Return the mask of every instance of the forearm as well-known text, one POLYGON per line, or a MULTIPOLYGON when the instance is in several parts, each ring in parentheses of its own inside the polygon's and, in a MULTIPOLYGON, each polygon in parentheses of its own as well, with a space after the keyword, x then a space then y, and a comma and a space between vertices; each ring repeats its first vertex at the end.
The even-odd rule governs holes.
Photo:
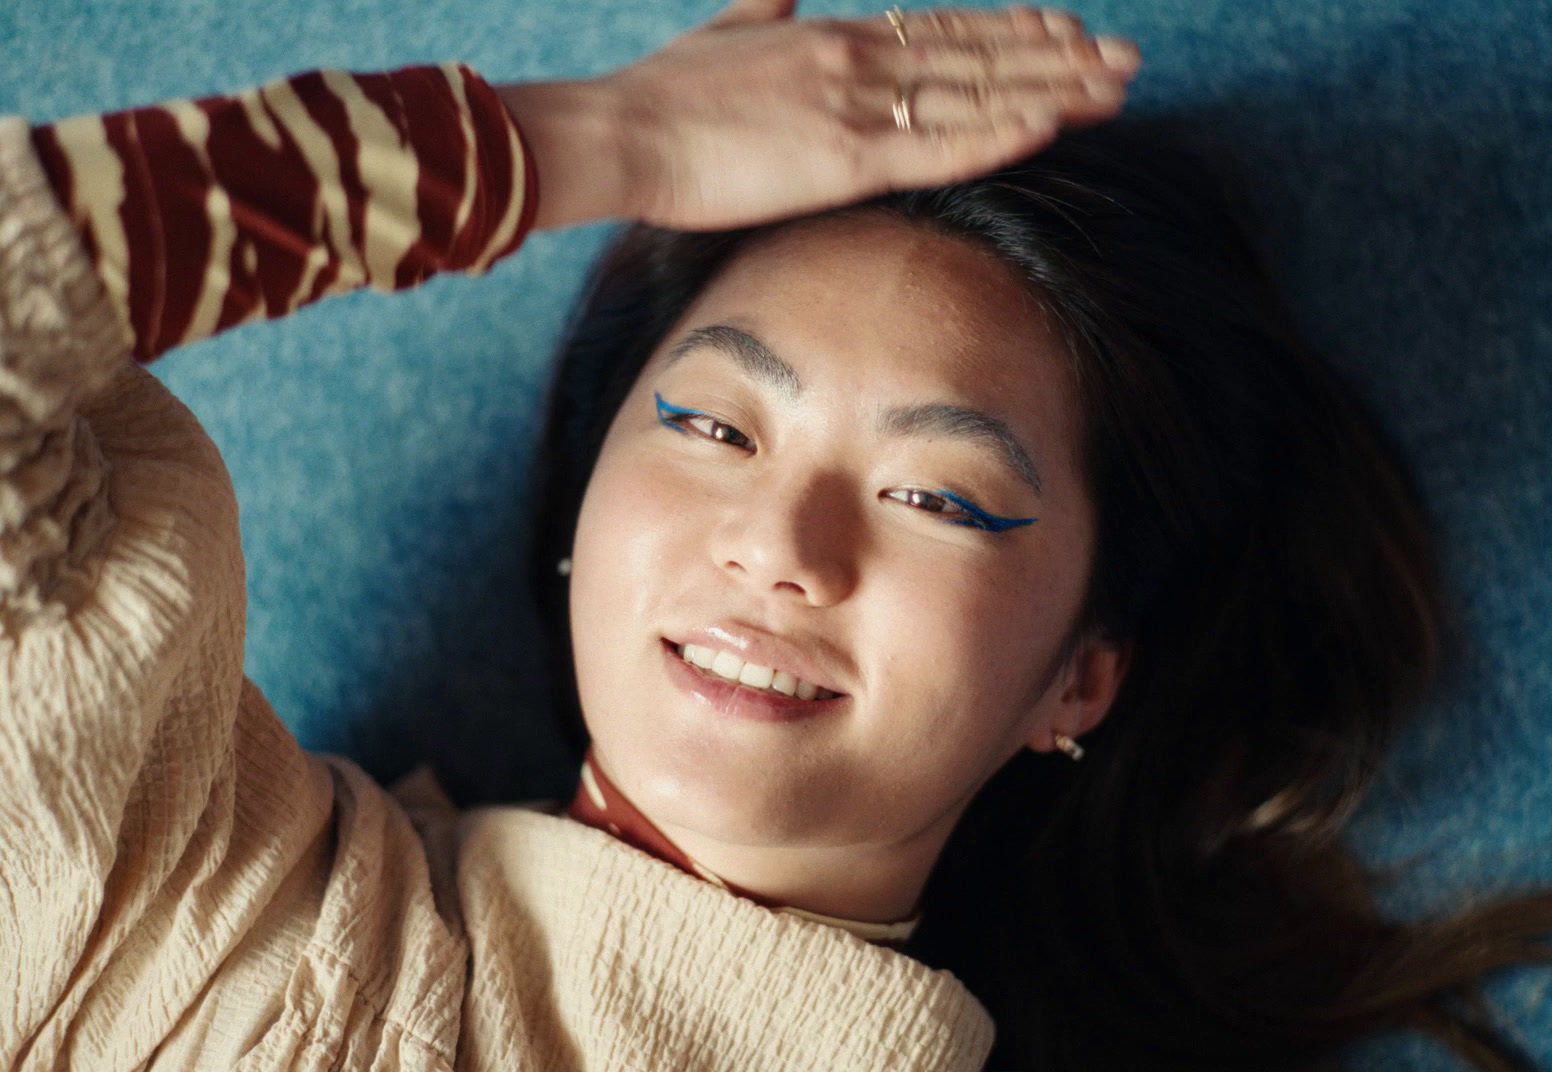
POLYGON ((609 218, 634 218, 640 214, 640 188, 627 177, 633 166, 628 159, 631 140, 626 135, 627 120, 616 93, 598 81, 554 81, 501 85, 495 89, 523 133, 542 197, 537 198, 533 226, 541 230, 609 218))
POLYGON ((497 94, 467 67, 447 65, 372 75, 315 72, 273 82, 257 90, 62 121, 33 130, 33 139, 55 192, 79 227, 100 277, 134 333, 134 353, 141 361, 245 321, 280 316, 322 297, 368 285, 387 290, 411 286, 442 270, 481 271, 517 246, 532 223, 534 177, 515 125, 497 94))

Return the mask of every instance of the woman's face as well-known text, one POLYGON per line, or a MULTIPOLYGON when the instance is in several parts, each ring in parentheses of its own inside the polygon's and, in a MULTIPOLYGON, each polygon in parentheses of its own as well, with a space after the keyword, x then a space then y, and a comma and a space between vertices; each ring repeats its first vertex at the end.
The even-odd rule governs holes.
POLYGON ((1068 359, 1054 331, 1011 269, 985 250, 873 212, 792 223, 747 247, 706 289, 650 359, 612 424, 585 497, 573 552, 571 615, 580 697, 598 762, 640 809, 666 830, 739 846, 873 847, 943 841, 974 792, 1025 744, 1048 749, 1054 728, 1076 735, 1100 717, 1076 660, 1061 659, 1086 587, 1094 522, 1076 458, 1078 415, 1068 359))

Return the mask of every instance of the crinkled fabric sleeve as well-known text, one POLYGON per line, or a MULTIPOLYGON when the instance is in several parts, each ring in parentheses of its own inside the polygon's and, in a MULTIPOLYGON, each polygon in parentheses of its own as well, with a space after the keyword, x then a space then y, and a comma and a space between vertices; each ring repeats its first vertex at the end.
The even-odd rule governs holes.
MULTIPOLYGON (((312 300, 361 285, 405 287, 445 268, 479 272, 518 244, 531 218, 531 187, 518 136, 491 89, 464 68, 446 66, 379 76, 303 75, 244 94, 33 127, 0 118, 0 980, 0 1068, 144 1068, 283 889, 343 833, 337 773, 303 754, 241 673, 245 600, 236 506, 220 456, 191 414, 134 361, 247 320, 278 316, 312 300)), ((326 903, 345 921, 387 897, 343 865, 355 841, 335 847, 326 903)), ((376 954, 345 957, 338 935, 320 936, 348 980, 388 961, 376 954)), ((417 1012, 423 1005, 386 984, 372 986, 417 1012)), ((370 998, 373 1024, 391 1014, 387 999, 370 998)), ((435 945, 456 961, 457 942, 444 934, 435 945)), ((314 1029, 338 1017, 319 1003, 314 1029)))
POLYGON ((109 962, 155 961, 152 945, 135 944, 171 920, 144 925, 168 883, 194 883, 205 860, 187 849, 210 840, 197 829, 231 787, 232 729, 240 691, 243 593, 235 504, 216 451, 189 414, 128 357, 129 334, 37 163, 24 122, 0 119, 0 977, 8 981, 0 1007, 0 1067, 54 1067, 72 1046, 76 1012, 115 978, 109 962))

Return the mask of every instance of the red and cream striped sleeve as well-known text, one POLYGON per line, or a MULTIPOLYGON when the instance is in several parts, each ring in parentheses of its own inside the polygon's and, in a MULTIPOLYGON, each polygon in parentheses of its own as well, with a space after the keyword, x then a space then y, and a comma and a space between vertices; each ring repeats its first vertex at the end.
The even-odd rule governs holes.
POLYGON ((442 270, 481 271, 517 247, 530 227, 536 202, 534 170, 518 131, 496 92, 467 66, 451 64, 365 75, 326 71, 296 75, 246 92, 71 119, 32 129, 33 142, 53 189, 78 225, 107 291, 127 317, 140 361, 249 320, 277 317, 327 295, 368 285, 385 290, 411 286, 442 270))

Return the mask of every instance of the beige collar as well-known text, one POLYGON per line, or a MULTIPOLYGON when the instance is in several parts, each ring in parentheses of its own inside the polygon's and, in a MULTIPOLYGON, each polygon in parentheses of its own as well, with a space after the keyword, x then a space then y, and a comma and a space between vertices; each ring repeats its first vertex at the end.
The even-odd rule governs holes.
POLYGON ((459 823, 458 895, 473 953, 458 1060, 464 1072, 530 1067, 578 1072, 591 1069, 692 1072, 832 1072, 836 1069, 902 1072, 979 1072, 993 1043, 993 1026, 987 1013, 954 976, 820 922, 767 909, 693 877, 594 828, 538 811, 508 807, 470 811, 459 823))

